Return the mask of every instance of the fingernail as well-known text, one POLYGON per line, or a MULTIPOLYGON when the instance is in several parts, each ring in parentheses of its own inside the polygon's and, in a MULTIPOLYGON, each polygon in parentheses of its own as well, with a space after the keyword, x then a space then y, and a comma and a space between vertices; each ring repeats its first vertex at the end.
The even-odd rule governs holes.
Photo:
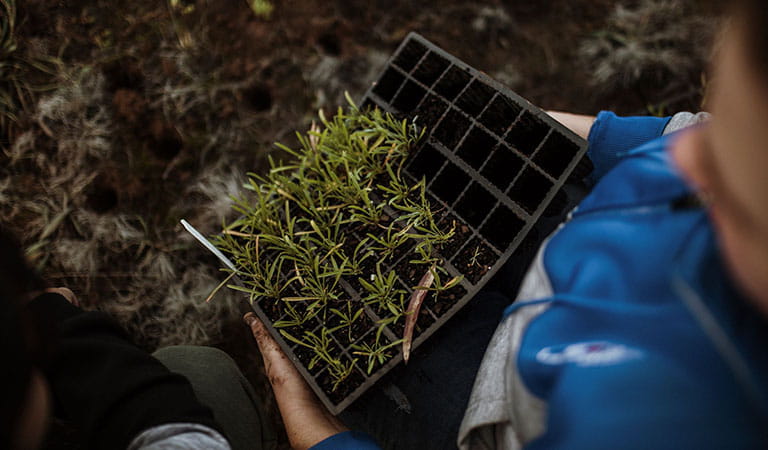
POLYGON ((248 313, 243 318, 246 324, 250 326, 256 321, 256 318, 254 314, 252 313, 248 313))

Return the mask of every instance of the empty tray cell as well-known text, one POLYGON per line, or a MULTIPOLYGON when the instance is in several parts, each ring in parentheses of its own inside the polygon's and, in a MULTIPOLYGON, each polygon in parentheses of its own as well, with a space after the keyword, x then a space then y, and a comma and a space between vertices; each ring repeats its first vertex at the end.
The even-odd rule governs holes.
POLYGON ((478 171, 490 154, 497 141, 489 134, 479 127, 473 127, 464 139, 457 151, 457 155, 467 162, 471 166, 478 171))
POLYGON ((427 52, 427 48, 418 41, 411 39, 402 49, 394 60, 393 63, 403 69, 404 71, 409 72, 414 68, 423 55, 427 52))
POLYGON ((515 120, 519 114, 522 108, 506 97, 501 95, 497 95, 483 113, 480 119, 481 123, 490 130, 500 136, 502 136, 506 130, 515 120))
POLYGON ((521 206, 526 211, 532 214, 539 206, 549 192, 553 185, 545 176, 529 165, 523 172, 509 191, 509 197, 521 206))
POLYGON ((523 167, 524 163, 523 159, 516 154, 508 146, 501 144, 493 153, 486 164, 480 172, 484 176, 502 191, 506 190, 523 167))
POLYGON ((430 52, 420 63, 413 73, 413 77, 427 86, 431 86, 440 76, 450 64, 449 61, 433 52, 430 52))
POLYGON ((422 104, 419 107, 417 111, 417 121, 422 125, 428 128, 430 128, 439 121, 439 120, 448 107, 448 104, 437 96, 429 94, 422 104))
POLYGON ((545 137, 550 127, 526 110, 510 130, 505 139, 510 145, 527 155, 531 155, 535 150, 539 144, 545 137))
POLYGON ((407 167, 409 173, 419 181, 424 177, 429 182, 437 173, 442 166, 446 158, 436 149, 427 142, 413 157, 407 167))
POLYGON ((470 121, 458 111, 452 108, 451 108, 445 116, 433 134, 435 138, 449 149, 453 151, 470 126, 470 121))
POLYGON ((396 97, 392 104, 396 109, 403 113, 409 113, 414 110, 424 96, 426 92, 424 89, 411 80, 408 80, 396 97))
POLYGON ((478 183, 473 183, 464 193, 455 208, 458 215, 471 225, 477 228, 490 213, 496 201, 494 196, 487 190, 478 183))
POLYGON ((559 178, 578 152, 579 147, 560 133, 553 131, 547 138, 535 155, 533 161, 537 164, 554 178, 559 178))
POLYGON ((480 81, 475 79, 461 95, 456 103, 465 113, 472 117, 478 117, 478 116, 494 95, 494 89, 480 81))
POLYGON ((405 79, 404 75, 392 68, 388 68, 373 88, 373 92, 387 102, 390 103, 405 79))
POLYGON ((525 225, 525 221, 519 217, 511 210, 502 204, 499 204, 481 230, 481 234, 493 245, 502 252, 506 250, 525 225))
POLYGON ((448 100, 451 101, 466 87, 472 77, 467 70, 459 68, 460 67, 454 65, 447 71, 433 89, 434 91, 443 96, 448 100))
POLYGON ((446 203, 450 205, 457 199, 466 186, 471 180, 468 174, 454 164, 448 163, 432 183, 430 189, 434 195, 446 203))

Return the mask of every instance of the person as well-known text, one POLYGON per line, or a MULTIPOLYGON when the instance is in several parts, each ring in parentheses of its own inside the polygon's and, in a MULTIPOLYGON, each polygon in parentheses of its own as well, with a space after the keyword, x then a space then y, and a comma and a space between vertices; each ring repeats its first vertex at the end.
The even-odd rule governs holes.
POLYGON ((43 282, 27 265, 16 241, 0 228, 0 343, 4 356, 0 372, 0 448, 25 450, 39 448, 44 439, 51 417, 64 420, 76 431, 81 448, 106 449, 155 450, 171 448, 218 450, 239 449, 273 449, 277 441, 271 423, 261 410, 253 390, 229 356, 213 348, 186 346, 166 347, 150 355, 133 344, 126 333, 112 318, 101 312, 81 310, 72 291, 66 288, 47 288, 43 282))
MULTIPOLYGON (((291 444, 296 448, 378 448, 373 438, 387 448, 445 448, 456 445, 463 449, 518 448, 768 448, 768 215, 768 28, 768 8, 759 0, 737 0, 714 59, 709 104, 712 115, 679 114, 669 118, 621 118, 607 111, 593 117, 553 112, 553 116, 589 141, 588 153, 594 164, 592 189, 562 225, 543 243, 515 299, 505 310, 476 373, 461 424, 444 428, 439 420, 462 401, 451 391, 453 371, 431 371, 420 380, 427 390, 420 394, 418 381, 405 397, 421 404, 409 415, 361 398, 359 410, 374 409, 353 427, 369 433, 353 432, 321 407, 296 371, 253 313, 245 317, 260 347, 291 444)), ((461 373, 467 360, 461 347, 444 356, 461 373)), ((452 321, 449 327, 466 333, 467 323, 452 321)), ((466 308, 479 308, 483 301, 473 301, 466 308)))

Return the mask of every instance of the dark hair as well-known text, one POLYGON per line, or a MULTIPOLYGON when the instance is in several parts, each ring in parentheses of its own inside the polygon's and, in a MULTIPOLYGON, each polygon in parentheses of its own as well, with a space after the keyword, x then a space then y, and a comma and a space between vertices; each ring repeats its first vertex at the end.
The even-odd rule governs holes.
POLYGON ((742 20, 746 27, 746 35, 749 54, 760 74, 768 80, 768 5, 762 0, 738 0, 735 2, 737 18, 742 20))
POLYGON ((10 448, 19 416, 28 392, 32 368, 37 362, 43 348, 36 324, 25 313, 23 306, 29 294, 44 288, 43 282, 35 272, 30 269, 17 242, 10 234, 0 227, 0 350, 3 360, 0 370, 0 431, 0 448, 10 448))

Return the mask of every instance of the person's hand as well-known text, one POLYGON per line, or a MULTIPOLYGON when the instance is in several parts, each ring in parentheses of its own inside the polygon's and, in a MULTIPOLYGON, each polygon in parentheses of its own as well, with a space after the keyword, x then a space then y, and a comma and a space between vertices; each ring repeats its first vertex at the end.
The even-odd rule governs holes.
POLYGON ((53 293, 58 294, 62 296, 70 303, 75 306, 80 306, 80 303, 77 297, 69 288, 63 287, 58 287, 54 288, 48 288, 43 291, 46 293, 53 293))
POLYGON ((331 436, 349 430, 324 407, 310 389, 300 374, 259 319, 252 313, 247 313, 244 317, 244 321, 248 324, 259 347, 264 363, 266 374, 272 387, 286 430, 291 446, 295 449, 307 449, 331 436))
POLYGON ((32 292, 26 295, 27 301, 30 301, 45 293, 51 293, 60 295, 66 299, 69 303, 75 306, 80 307, 80 303, 76 295, 69 288, 63 287, 57 287, 53 288, 46 288, 45 290, 32 292))
POLYGON ((547 111, 547 114, 568 128, 576 134, 584 139, 588 139, 591 128, 597 118, 593 116, 575 114, 557 111, 547 111))

